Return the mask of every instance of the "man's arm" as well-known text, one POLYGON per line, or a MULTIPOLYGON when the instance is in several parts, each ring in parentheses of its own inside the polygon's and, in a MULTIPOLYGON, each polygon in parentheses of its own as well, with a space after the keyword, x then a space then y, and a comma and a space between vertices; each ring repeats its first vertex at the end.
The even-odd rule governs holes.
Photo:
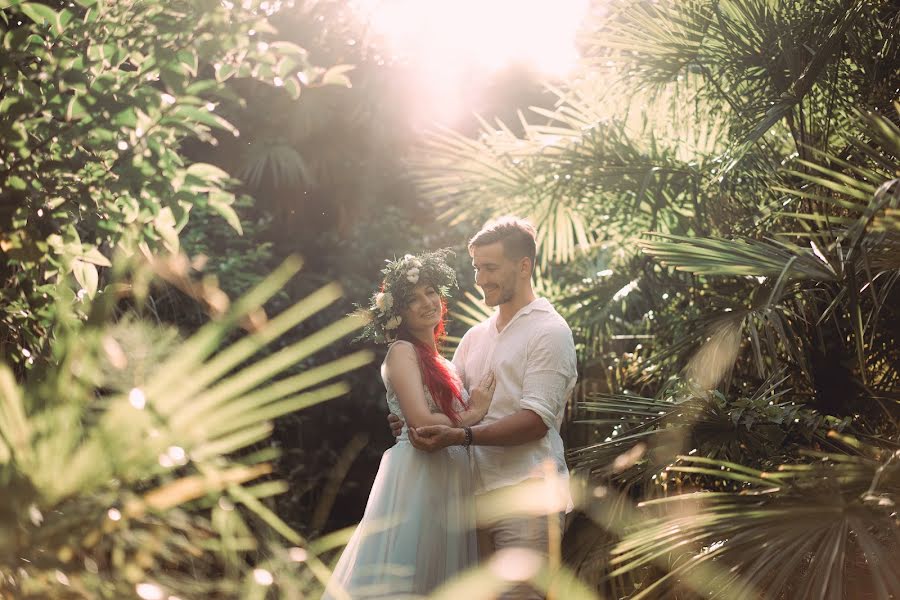
POLYGON ((513 414, 509 415, 491 423, 477 425, 471 428, 472 432, 473 443, 478 445, 499 446, 511 446, 523 444, 540 439, 546 435, 548 428, 539 415, 529 409, 523 409, 513 414))
MULTIPOLYGON (((523 388, 522 409, 515 413, 493 422, 472 427, 472 444, 487 446, 513 446, 527 443, 544 437, 565 404, 568 385, 575 375, 575 355, 571 332, 567 328, 555 327, 544 332, 533 340, 530 349, 523 388)), ((465 444, 465 434, 464 429, 440 426, 429 426, 410 431, 410 439, 414 446, 422 450, 433 451, 452 445, 465 444)))
MULTIPOLYGON (((473 444, 485 446, 516 446, 540 439, 547 433, 548 427, 536 413, 526 408, 494 422, 471 427, 473 444)), ((438 450, 453 445, 463 445, 465 440, 464 429, 439 425, 410 429, 410 440, 417 449, 428 451, 438 450)))
POLYGON ((388 413, 387 418, 389 426, 391 430, 392 437, 396 438, 400 436, 402 432, 402 429, 405 423, 402 419, 392 413, 388 413))

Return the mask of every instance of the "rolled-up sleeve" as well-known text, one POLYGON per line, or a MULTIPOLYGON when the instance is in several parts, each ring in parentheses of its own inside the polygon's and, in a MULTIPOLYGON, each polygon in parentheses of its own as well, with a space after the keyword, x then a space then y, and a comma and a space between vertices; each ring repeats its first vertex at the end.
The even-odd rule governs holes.
POLYGON ((549 429, 557 427, 566 402, 568 393, 574 385, 577 370, 574 344, 571 332, 568 327, 554 327, 535 336, 530 340, 522 391, 521 408, 530 410, 537 414, 549 429))

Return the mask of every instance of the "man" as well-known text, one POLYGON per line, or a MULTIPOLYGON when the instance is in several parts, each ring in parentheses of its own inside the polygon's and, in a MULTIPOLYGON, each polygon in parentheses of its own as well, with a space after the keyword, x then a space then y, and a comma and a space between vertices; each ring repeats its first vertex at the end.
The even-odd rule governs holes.
MULTIPOLYGON (((535 230, 527 221, 507 217, 487 224, 471 240, 468 248, 476 274, 476 285, 482 289, 486 304, 499 308, 490 318, 470 329, 463 338, 453 358, 466 389, 473 389, 486 373, 492 370, 497 381, 491 408, 482 422, 470 428, 431 426, 410 430, 411 443, 421 450, 432 451, 452 445, 472 445, 478 476, 475 481, 478 506, 485 506, 485 498, 495 497, 516 485, 547 477, 549 468, 564 485, 569 478, 559 431, 567 398, 576 381, 576 358, 571 329, 546 299, 536 297, 531 282, 536 252, 535 230)), ((480 515, 479 547, 481 556, 506 548, 525 548, 547 555, 549 545, 547 517, 521 516, 504 516, 485 526, 483 511, 480 515)), ((541 598, 535 590, 522 588, 511 591, 509 598, 541 598)), ((561 507, 572 510, 566 484, 561 507)), ((557 522, 560 532, 564 513, 550 515, 557 522)), ((403 423, 394 418, 391 422, 395 433, 403 423)))

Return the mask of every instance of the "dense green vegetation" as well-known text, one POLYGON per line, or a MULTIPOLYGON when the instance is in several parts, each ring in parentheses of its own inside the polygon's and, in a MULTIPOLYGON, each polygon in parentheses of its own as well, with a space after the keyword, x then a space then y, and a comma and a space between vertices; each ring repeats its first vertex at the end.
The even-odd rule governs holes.
POLYGON ((274 31, 261 11, 216 9, 217 3, 130 4, 86 2, 57 9, 38 3, 4 3, 3 22, 2 89, 2 170, 3 317, 2 350, 9 359, 20 362, 42 354, 49 339, 53 302, 64 297, 77 305, 96 295, 101 286, 98 267, 108 267, 115 253, 178 251, 180 233, 195 206, 219 213, 239 233, 242 227, 235 211, 234 181, 223 170, 204 162, 186 161, 180 150, 185 139, 214 141, 216 129, 238 137, 239 130, 219 114, 220 104, 238 100, 221 82, 233 76, 252 77, 300 94, 297 72, 314 81, 322 70, 309 65, 302 47, 272 39, 274 31), (279 49, 278 54, 266 51, 270 43, 279 49))
MULTIPOLYGON (((74 4, 0 3, 0 133, 0 243, 2 247, 2 369, 0 373, 0 595, 19 598, 263 597, 272 589, 298 594, 307 585, 296 569, 303 538, 275 515, 266 499, 286 491, 284 482, 266 478, 279 454, 266 443, 274 418, 347 392, 347 384, 328 381, 371 360, 365 351, 335 361, 314 353, 362 325, 355 319, 342 319, 324 328, 309 319, 340 298, 339 288, 316 281, 310 294, 272 302, 299 268, 297 259, 275 262, 266 244, 234 237, 264 229, 266 216, 247 222, 250 200, 236 198, 238 180, 208 160, 190 159, 189 146, 240 137, 240 130, 220 113, 239 109, 243 101, 226 82, 251 80, 296 99, 303 85, 345 84, 339 73, 310 65, 303 47, 278 38, 263 2, 229 7, 216 2, 121 3, 85 1, 74 4), (195 252, 233 250, 203 274, 200 255, 193 262, 178 253, 183 242, 195 252), (247 293, 233 304, 215 281, 217 274, 230 294, 247 293), (190 220, 205 228, 182 235, 190 220), (259 308, 268 302, 269 321, 259 308)), ((307 561, 323 579, 328 572, 312 555, 307 561)))

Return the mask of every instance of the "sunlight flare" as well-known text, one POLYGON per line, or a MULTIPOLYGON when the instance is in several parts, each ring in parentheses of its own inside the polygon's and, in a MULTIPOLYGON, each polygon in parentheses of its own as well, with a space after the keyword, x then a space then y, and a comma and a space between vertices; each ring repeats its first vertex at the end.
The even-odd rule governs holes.
POLYGON ((475 80, 512 66, 524 67, 543 77, 556 78, 567 74, 576 65, 579 55, 576 45, 576 34, 588 10, 588 0, 569 0, 562 2, 547 0, 491 0, 487 2, 466 0, 352 0, 353 9, 396 60, 406 63, 413 69, 422 95, 422 101, 436 116, 445 118, 453 115, 462 108, 467 89, 475 80))

